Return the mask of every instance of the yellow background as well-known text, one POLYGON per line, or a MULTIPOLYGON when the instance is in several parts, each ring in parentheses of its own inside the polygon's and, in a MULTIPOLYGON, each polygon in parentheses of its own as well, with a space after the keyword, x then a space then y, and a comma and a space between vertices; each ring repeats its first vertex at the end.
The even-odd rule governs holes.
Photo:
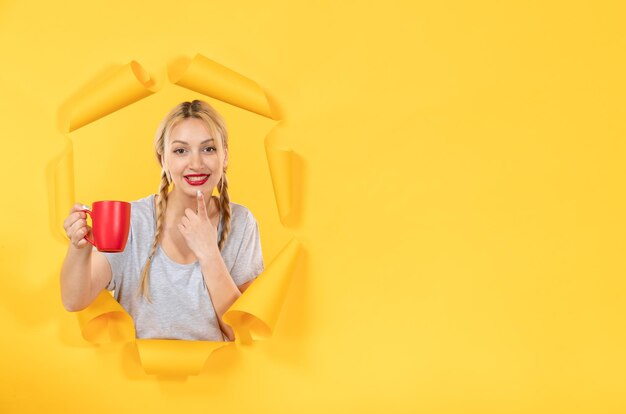
MULTIPOLYGON (((0 308, 0 412, 122 412, 386 412, 471 413, 586 412, 619 413, 626 411, 624 264, 625 50, 624 8, 617 2, 418 2, 225 2, 65 2, 57 4, 4 1, 0 6, 0 120, 2 126, 0 272, 3 281, 0 308), (198 375, 181 380, 146 375, 114 345, 94 347, 82 340, 75 317, 61 306, 58 275, 66 248, 50 220, 46 168, 66 145, 57 125, 57 111, 76 91, 111 68, 136 59, 157 77, 172 58, 200 53, 258 82, 279 104, 283 120, 278 136, 299 156, 300 219, 289 227, 279 226, 262 140, 273 123, 247 113, 231 122, 233 201, 248 205, 259 219, 266 262, 294 235, 300 240, 307 255, 294 281, 274 336, 268 341, 225 350, 198 375)), ((101 131, 116 131, 111 145, 127 144, 118 154, 101 139, 88 144, 90 125, 75 135, 76 198, 85 204, 99 198, 135 199, 156 190, 159 175, 151 153, 152 135, 162 114, 148 110, 155 100, 121 110, 135 122, 127 128, 118 118, 97 121, 101 131), (111 181, 99 168, 84 174, 96 157, 91 147, 114 159, 149 166, 124 182, 111 181)))

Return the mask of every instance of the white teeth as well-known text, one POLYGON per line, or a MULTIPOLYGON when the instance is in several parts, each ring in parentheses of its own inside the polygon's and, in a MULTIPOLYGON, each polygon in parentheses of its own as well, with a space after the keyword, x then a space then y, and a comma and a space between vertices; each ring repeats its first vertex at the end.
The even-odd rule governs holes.
POLYGON ((205 180, 208 176, 203 176, 199 177, 185 177, 190 181, 201 181, 205 180))

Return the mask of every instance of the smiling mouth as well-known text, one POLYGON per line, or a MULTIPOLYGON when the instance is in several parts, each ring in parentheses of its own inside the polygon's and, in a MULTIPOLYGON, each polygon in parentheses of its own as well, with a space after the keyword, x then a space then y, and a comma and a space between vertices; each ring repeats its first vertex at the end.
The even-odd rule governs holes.
POLYGON ((187 175, 189 176, 184 176, 185 181, 191 185, 201 185, 205 183, 208 179, 210 175, 187 175))

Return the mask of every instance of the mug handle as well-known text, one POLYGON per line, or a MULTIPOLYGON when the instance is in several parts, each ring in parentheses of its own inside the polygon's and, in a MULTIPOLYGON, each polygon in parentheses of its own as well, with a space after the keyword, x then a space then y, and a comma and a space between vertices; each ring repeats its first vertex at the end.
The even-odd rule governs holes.
MULTIPOLYGON (((87 233, 84 237, 84 239, 88 241, 90 243, 95 247, 97 247, 95 244, 94 240, 90 239, 88 236, 88 234, 87 233)), ((91 216, 92 212, 87 208, 86 208, 81 211, 85 212, 92 220, 92 224, 93 222, 93 217, 91 216)))

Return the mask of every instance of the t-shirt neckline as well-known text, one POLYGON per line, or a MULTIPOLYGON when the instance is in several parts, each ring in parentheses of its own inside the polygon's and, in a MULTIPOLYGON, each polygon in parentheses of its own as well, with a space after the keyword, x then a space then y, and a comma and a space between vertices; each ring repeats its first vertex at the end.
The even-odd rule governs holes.
MULTIPOLYGON (((166 261, 173 265, 181 267, 188 268, 195 266, 199 264, 199 259, 191 263, 179 263, 170 258, 165 251, 165 250, 161 248, 161 244, 159 242, 157 245, 157 250, 159 250, 166 261)), ((156 198, 156 194, 151 194, 150 207, 152 213, 154 226, 153 229, 152 239, 154 239, 154 235, 156 231, 156 210, 155 206, 156 198)), ((218 228, 217 230, 218 234, 218 238, 221 234, 222 227, 221 212, 220 217, 218 221, 218 228)), ((156 256, 156 250, 155 253, 156 256)))

